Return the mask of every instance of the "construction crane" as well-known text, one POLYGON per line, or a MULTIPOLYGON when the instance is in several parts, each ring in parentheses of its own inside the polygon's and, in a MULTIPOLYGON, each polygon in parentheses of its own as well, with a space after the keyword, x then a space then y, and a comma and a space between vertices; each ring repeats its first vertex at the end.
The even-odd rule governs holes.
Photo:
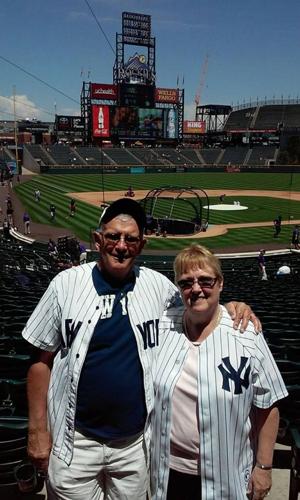
POLYGON ((205 59, 202 65, 200 75, 199 87, 198 88, 195 96, 195 100, 196 108, 200 105, 201 101, 202 93, 205 83, 206 76, 208 67, 208 61, 209 57, 208 54, 206 54, 205 59))

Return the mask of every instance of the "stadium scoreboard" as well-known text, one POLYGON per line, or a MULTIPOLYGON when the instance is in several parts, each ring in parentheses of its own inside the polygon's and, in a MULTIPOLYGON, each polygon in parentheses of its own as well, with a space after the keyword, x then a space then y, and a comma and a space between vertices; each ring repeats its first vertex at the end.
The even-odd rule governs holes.
POLYGON ((153 108, 155 105, 155 90, 154 86, 139 84, 123 83, 119 85, 119 101, 121 106, 129 106, 147 108, 153 108))

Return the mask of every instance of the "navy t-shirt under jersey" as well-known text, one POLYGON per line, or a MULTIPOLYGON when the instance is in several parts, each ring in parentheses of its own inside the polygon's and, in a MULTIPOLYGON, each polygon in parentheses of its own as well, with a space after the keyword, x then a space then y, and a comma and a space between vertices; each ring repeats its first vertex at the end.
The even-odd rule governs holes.
POLYGON ((115 289, 105 280, 96 265, 93 272, 94 285, 102 300, 106 301, 106 317, 99 318, 93 334, 82 370, 78 387, 76 419, 76 428, 85 435, 101 440, 119 439, 135 435, 143 430, 146 417, 146 409, 144 393, 143 374, 134 333, 131 327, 127 310, 127 293, 134 289, 134 277, 121 288, 115 289))

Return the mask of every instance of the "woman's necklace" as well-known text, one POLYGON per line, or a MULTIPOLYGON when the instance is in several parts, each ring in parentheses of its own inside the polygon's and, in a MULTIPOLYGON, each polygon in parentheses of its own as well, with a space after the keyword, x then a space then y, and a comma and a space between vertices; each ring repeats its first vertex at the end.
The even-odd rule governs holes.
POLYGON ((190 342, 191 342, 196 345, 200 345, 202 341, 203 340, 218 326, 221 321, 222 317, 222 309, 219 305, 218 308, 218 313, 215 320, 211 324, 208 333, 207 331, 205 335, 201 340, 202 331, 200 334, 196 339, 191 338, 188 328, 187 324, 186 311, 184 312, 182 322, 183 331, 190 342))

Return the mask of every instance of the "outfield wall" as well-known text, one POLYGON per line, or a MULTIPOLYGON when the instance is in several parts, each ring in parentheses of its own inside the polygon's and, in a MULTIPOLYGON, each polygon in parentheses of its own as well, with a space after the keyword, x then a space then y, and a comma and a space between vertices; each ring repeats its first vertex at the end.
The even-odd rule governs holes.
MULTIPOLYGON (((159 166, 155 167, 144 167, 144 173, 179 173, 186 173, 184 172, 193 173, 226 173, 230 174, 247 173, 300 173, 300 166, 294 166, 288 165, 286 166, 264 167, 257 166, 245 167, 239 167, 239 170, 234 172, 228 172, 227 167, 214 166, 192 167, 159 166)), ((81 174, 85 173, 90 174, 98 174, 102 172, 102 167, 105 174, 124 174, 137 173, 132 171, 132 166, 115 166, 117 167, 105 166, 93 166, 89 167, 85 166, 70 167, 64 166, 54 165, 52 166, 42 166, 38 169, 40 173, 53 174, 81 174)), ((37 171, 29 166, 23 165, 28 169, 35 172, 37 171)))

